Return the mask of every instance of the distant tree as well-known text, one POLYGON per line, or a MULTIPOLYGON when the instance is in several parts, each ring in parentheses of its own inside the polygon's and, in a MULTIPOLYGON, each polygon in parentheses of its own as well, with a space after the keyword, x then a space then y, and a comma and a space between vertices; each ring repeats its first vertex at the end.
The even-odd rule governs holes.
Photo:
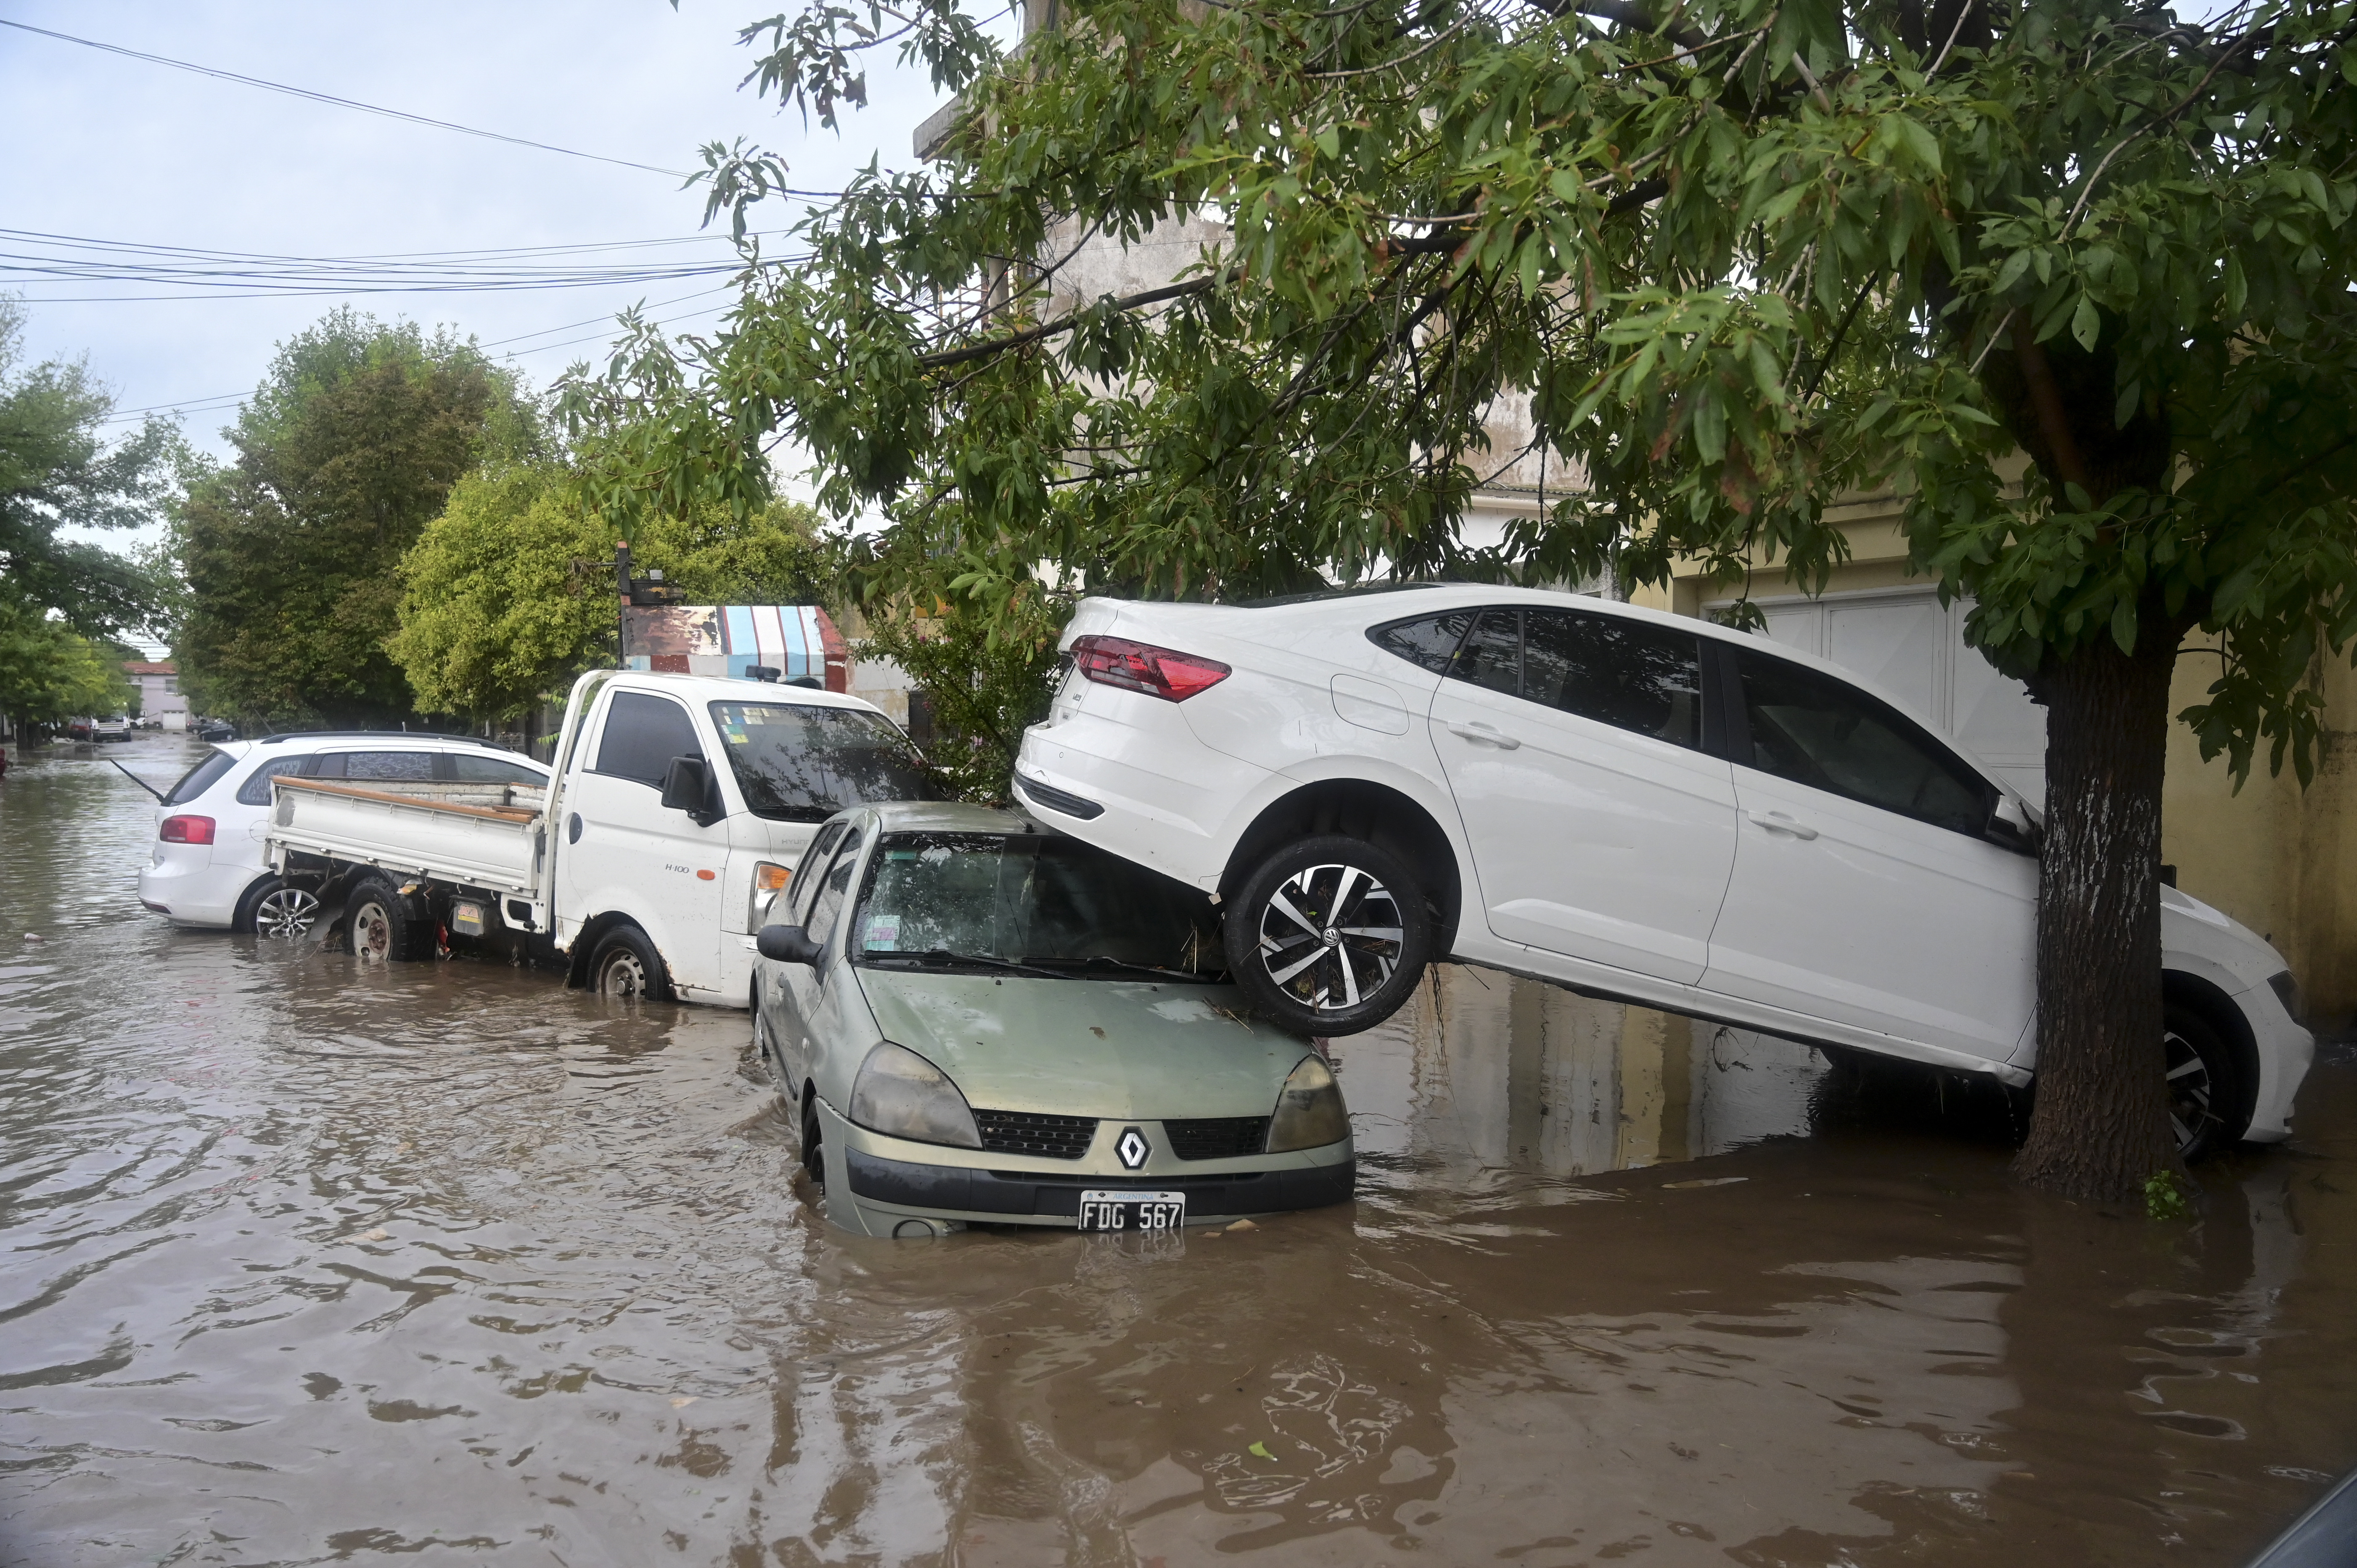
POLYGON ((0 710, 19 723, 55 725, 73 716, 131 711, 135 696, 113 650, 74 631, 64 619, 53 617, 12 593, 0 592, 0 710))
POLYGON ((398 629, 399 564, 462 477, 482 460, 527 461, 545 451, 542 421, 512 375, 444 329, 430 337, 407 321, 389 326, 345 307, 284 344, 267 376, 229 432, 236 460, 192 483, 178 515, 176 536, 188 597, 176 643, 192 700, 201 710, 268 722, 393 723, 414 712, 410 687, 383 645, 398 629))
MULTIPOLYGON (((423 709, 501 719, 524 712, 585 668, 612 660, 617 631, 613 530, 588 509, 575 477, 553 464, 487 466, 465 477, 400 564, 399 628, 387 646, 423 709)), ((834 553, 815 537, 816 514, 792 503, 769 501, 739 521, 720 507, 705 506, 688 518, 651 515, 638 521, 633 567, 657 569, 696 603, 828 603, 834 597, 834 553)))

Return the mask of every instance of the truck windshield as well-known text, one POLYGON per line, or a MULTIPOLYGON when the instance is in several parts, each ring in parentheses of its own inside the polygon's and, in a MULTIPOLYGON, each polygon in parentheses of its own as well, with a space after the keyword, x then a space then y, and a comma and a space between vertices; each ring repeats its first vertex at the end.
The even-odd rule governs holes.
POLYGON ((1053 977, 1219 983, 1226 979, 1214 908, 1202 893, 1076 840, 1043 834, 920 832, 886 835, 876 851, 849 935, 854 961, 872 968, 1029 972, 1053 977))
POLYGON ((935 799, 909 743, 889 721, 876 714, 810 704, 711 703, 711 714, 748 809, 758 816, 784 821, 822 822, 847 806, 876 801, 935 799))

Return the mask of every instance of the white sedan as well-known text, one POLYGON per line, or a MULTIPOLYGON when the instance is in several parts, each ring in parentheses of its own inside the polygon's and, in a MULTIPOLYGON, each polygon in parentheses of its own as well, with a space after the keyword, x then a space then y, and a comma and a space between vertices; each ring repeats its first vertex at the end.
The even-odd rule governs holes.
MULTIPOLYGON (((1565 593, 1428 585, 1233 607, 1084 599, 1064 635, 1071 663, 1048 718, 1026 733, 1014 780, 1019 799, 1064 831, 1222 897, 1231 970, 1260 1011, 1304 1032, 1337 1036, 1372 1027, 1407 999, 1428 960, 1451 956, 1659 1008, 2025 1084, 2033 1077, 2038 812, 1986 767, 1838 667, 1708 623, 1565 593)), ((2163 945, 2170 1108, 2188 1155, 2235 1139, 2279 1140, 2313 1050, 2285 961, 2262 938, 2172 887, 2163 889, 2163 945)))

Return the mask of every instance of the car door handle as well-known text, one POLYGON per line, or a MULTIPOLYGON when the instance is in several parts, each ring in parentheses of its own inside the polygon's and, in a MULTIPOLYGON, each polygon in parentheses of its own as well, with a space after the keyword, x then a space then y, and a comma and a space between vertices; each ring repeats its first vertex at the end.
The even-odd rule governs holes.
POLYGON ((1819 836, 1818 831, 1806 826, 1784 812, 1750 811, 1746 813, 1750 822, 1770 831, 1789 833, 1801 840, 1813 840, 1819 836))
POLYGON ((1478 722, 1448 722, 1446 725, 1449 732, 1466 739, 1493 745, 1501 749, 1510 750, 1517 748, 1522 743, 1488 725, 1478 722))

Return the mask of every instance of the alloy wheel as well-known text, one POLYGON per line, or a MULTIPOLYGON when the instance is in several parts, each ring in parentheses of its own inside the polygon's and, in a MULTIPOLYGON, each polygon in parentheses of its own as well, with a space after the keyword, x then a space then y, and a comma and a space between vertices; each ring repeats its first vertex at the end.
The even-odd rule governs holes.
POLYGON ((281 886, 264 897, 254 907, 253 922, 256 934, 269 938, 294 939, 307 935, 318 917, 320 902, 310 891, 296 886, 281 886))
POLYGON ((2166 1030, 2164 1038, 2169 1113, 2179 1154, 2194 1148, 2210 1127, 2221 1120, 2212 1105, 2216 1088, 2209 1064, 2190 1040, 2174 1028, 2166 1030))
POLYGON ((1353 1009, 1392 978, 1405 948, 1403 919, 1396 897, 1362 867, 1330 862, 1303 868, 1271 894, 1259 912, 1259 957, 1271 982, 1317 1011, 1353 1009))
POLYGON ((393 944, 393 922, 388 912, 380 903, 370 901, 361 905, 354 914, 351 923, 351 939, 354 954, 365 961, 387 961, 390 958, 393 944))

